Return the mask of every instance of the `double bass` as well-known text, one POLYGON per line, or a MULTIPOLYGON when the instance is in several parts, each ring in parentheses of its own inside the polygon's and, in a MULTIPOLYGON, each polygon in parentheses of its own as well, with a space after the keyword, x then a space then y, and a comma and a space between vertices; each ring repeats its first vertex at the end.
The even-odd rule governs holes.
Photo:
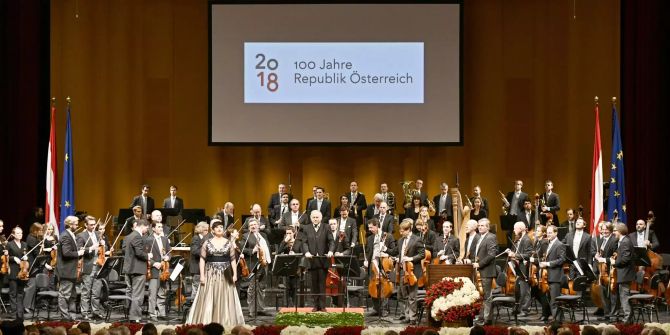
MULTIPOLYGON (((335 261, 334 256, 330 258, 330 266, 328 270, 325 282, 326 295, 335 296, 339 295, 339 290, 341 283, 341 279, 335 268, 335 261)), ((338 243, 342 244, 346 236, 344 231, 339 231, 338 243)))
MULTIPOLYGON (((388 274, 390 272, 389 265, 390 261, 392 267, 392 262, 389 257, 380 257, 380 261, 382 264, 382 271, 380 271, 379 267, 374 261, 374 255, 372 255, 373 262, 370 266, 372 273, 368 287, 368 291, 371 297, 377 299, 390 297, 393 292, 393 285, 389 279, 388 274)), ((382 236, 380 243, 383 246, 387 237, 386 231, 382 236)), ((363 244, 364 256, 367 260, 365 253, 366 246, 364 242, 363 244)), ((365 242, 365 239, 360 240, 365 242)))

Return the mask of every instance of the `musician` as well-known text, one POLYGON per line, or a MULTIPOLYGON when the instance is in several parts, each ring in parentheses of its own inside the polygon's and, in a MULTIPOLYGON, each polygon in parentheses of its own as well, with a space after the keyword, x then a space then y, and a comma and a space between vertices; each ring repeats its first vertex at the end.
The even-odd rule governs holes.
POLYGON ((159 222, 152 223, 152 232, 154 233, 144 239, 145 247, 152 255, 149 259, 151 270, 151 279, 149 279, 148 310, 151 321, 157 321, 166 317, 166 307, 165 303, 167 291, 167 281, 160 280, 160 276, 162 271, 162 262, 169 262, 171 247, 169 241, 163 234, 163 224, 159 222))
POLYGON ((226 202, 223 208, 219 208, 219 211, 215 214, 217 215, 221 218, 223 223, 224 223, 224 227, 228 227, 234 223, 234 204, 231 202, 226 202))
POLYGON ((472 252, 471 250, 471 257, 473 268, 479 272, 484 293, 484 307, 481 311, 479 317, 479 324, 485 323, 492 324, 493 314, 491 310, 492 306, 492 297, 491 293, 493 280, 497 276, 495 262, 495 258, 497 254, 497 240, 495 234, 489 233, 490 227, 490 223, 488 219, 484 218, 478 221, 479 238, 472 252))
POLYGON ((96 311, 91 311, 91 301, 94 278, 96 274, 93 270, 97 257, 98 248, 100 244, 99 237, 96 230, 97 229, 95 217, 88 215, 84 218, 85 230, 76 235, 76 243, 78 247, 84 249, 83 262, 83 266, 81 270, 79 286, 81 294, 81 303, 80 305, 82 316, 85 320, 91 320, 93 312, 99 315, 103 313, 100 310, 96 311))
POLYGON ((178 210, 180 216, 184 207, 184 203, 182 198, 177 196, 177 186, 175 185, 170 185, 169 190, 170 196, 164 199, 163 204, 163 208, 173 208, 178 210))
POLYGON ((415 189, 414 194, 418 195, 421 200, 421 206, 428 206, 428 201, 427 192, 423 191, 422 188, 423 184, 423 180, 419 179, 418 178, 415 182, 416 191, 415 189))
MULTIPOLYGON (((0 219, 0 254, 4 255, 8 254, 7 253, 6 247, 8 242, 7 239, 2 233, 4 229, 4 221, 0 219)), ((3 287, 4 289, 4 284, 5 274, 0 273, 0 291, 3 287)), ((9 266, 9 262, 12 260, 8 260, 7 262, 7 266, 9 266)))
POLYGON ((547 217, 547 213, 551 213, 553 216, 553 222, 560 222, 557 214, 560 209, 560 200, 559 195, 553 192, 553 183, 550 179, 545 182, 545 193, 541 194, 541 199, 544 203, 541 208, 542 214, 541 212, 542 223, 545 224, 548 219, 547 217))
MULTIPOLYGON (((418 236, 412 234, 411 228, 412 224, 411 220, 405 219, 401 223, 399 229, 401 237, 393 249, 387 251, 389 255, 397 256, 399 262, 409 262, 413 263, 414 274, 418 279, 421 275, 421 271, 420 261, 424 258, 425 250, 423 245, 418 236)), ((406 320, 411 324, 417 324, 417 302, 416 298, 418 287, 418 283, 414 285, 400 284, 400 288, 398 288, 398 300, 405 300, 403 315, 398 320, 406 320)), ((400 278, 404 278, 405 266, 401 263, 400 270, 400 278)))
MULTIPOLYGON (((95 277, 104 264, 100 265, 96 261, 91 272, 94 278, 93 281, 91 301, 92 318, 95 319, 100 320, 104 319, 103 313, 104 309, 101 302, 103 284, 103 280, 95 277)), ((98 249, 100 245, 104 246, 105 256, 111 256, 114 250, 107 240, 105 233, 106 224, 102 221, 98 226, 96 238, 97 237, 99 242, 98 249)))
POLYGON ((384 182, 380 184, 380 193, 383 202, 386 202, 388 206, 389 207, 388 212, 392 216, 395 210, 395 196, 394 194, 392 198, 388 188, 388 184, 384 182))
POLYGON ((192 277, 192 289, 191 296, 194 300, 198 289, 200 286, 200 274, 199 267, 202 243, 204 242, 209 232, 209 225, 204 221, 200 221, 196 226, 194 231, 194 235, 191 241, 190 254, 189 271, 192 277))
POLYGON ((141 194, 134 197, 129 207, 132 208, 139 205, 141 207, 143 215, 147 215, 153 211, 155 207, 154 203, 154 199, 149 195, 150 186, 146 184, 141 187, 141 194))
POLYGON ((366 210, 365 215, 366 220, 370 220, 371 219, 377 215, 379 215, 380 210, 380 206, 383 201, 383 197, 382 194, 378 193, 376 195, 375 193, 373 200, 374 202, 368 206, 366 210))
POLYGON ((299 225, 307 224, 308 215, 300 212, 300 204, 298 199, 291 199, 290 202, 290 211, 284 214, 278 226, 278 229, 285 230, 292 229, 296 230, 299 225))
POLYGON ((547 238, 549 242, 544 260, 539 263, 540 268, 548 270, 548 281, 550 289, 550 305, 552 314, 555 320, 557 316, 556 296, 557 298, 561 293, 561 282, 563 274, 562 265, 566 262, 565 249, 565 245, 557 239, 557 227, 553 225, 549 225, 547 228, 547 238))
POLYGON ((142 207, 139 205, 137 205, 132 208, 133 214, 133 216, 127 218, 124 224, 124 230, 122 234, 126 236, 131 233, 135 228, 135 223, 140 220, 144 218, 142 215, 142 207))
POLYGON ((519 221, 514 224, 514 231, 515 239, 512 252, 508 252, 508 258, 515 260, 519 263, 519 267, 522 273, 517 275, 521 280, 518 281, 520 294, 519 301, 520 302, 521 316, 526 317, 530 311, 531 301, 531 292, 529 280, 530 268, 529 261, 533 251, 533 247, 530 239, 527 233, 527 229, 525 223, 519 221))
POLYGON ((284 203, 281 199, 284 194, 288 195, 288 199, 286 203, 292 199, 293 199, 293 195, 288 193, 288 190, 285 184, 281 183, 278 186, 278 192, 271 195, 267 208, 269 212, 273 212, 272 211, 276 206, 284 203))
POLYGON ((481 219, 486 218, 488 217, 488 213, 486 209, 482 206, 482 198, 478 197, 474 197, 472 201, 473 203, 473 207, 472 211, 470 215, 471 219, 479 221, 481 219))
POLYGON ((519 180, 515 180, 514 191, 508 192, 505 198, 510 205, 508 215, 518 217, 518 215, 522 213, 524 209, 524 203, 528 198, 528 194, 522 191, 523 181, 519 180))
MULTIPOLYGON (((335 247, 335 242, 332 238, 332 235, 327 233, 328 229, 322 222, 322 212, 315 209, 310 212, 310 216, 311 224, 305 225, 302 229, 302 237, 299 236, 303 244, 302 249, 306 257, 310 262, 311 289, 313 294, 314 304, 313 311, 325 311, 325 282, 327 270, 330 262, 322 256, 332 257, 335 247), (314 258, 316 256, 322 257, 314 258)), ((316 204, 318 198, 322 198, 323 189, 319 188, 317 191, 317 199, 313 200, 311 204, 316 204)))
POLYGON ((416 220, 419 216, 420 211, 423 206, 421 204, 421 197, 418 195, 414 194, 411 199, 410 207, 409 208, 405 208, 405 218, 410 218, 408 219, 416 220))
MULTIPOLYGON (((575 222, 575 230, 566 234, 565 240, 567 247, 571 249, 577 259, 583 259, 587 261, 587 263, 591 263, 591 236, 584 231, 585 225, 583 218, 579 217, 575 222)), ((578 274, 578 270, 571 264, 570 278, 575 278, 578 274)))
MULTIPOLYGON (((395 248, 395 241, 392 234, 384 232, 380 229, 380 222, 376 219, 367 220, 368 229, 372 235, 367 236, 367 241, 365 246, 366 250, 365 254, 367 257, 364 261, 364 267, 368 269, 369 276, 372 276, 373 272, 371 270, 373 266, 381 276, 382 270, 380 263, 380 257, 389 257, 388 251, 395 248)), ((380 312, 385 317, 387 313, 386 310, 388 302, 388 299, 372 298, 374 312, 368 316, 379 316, 380 312)))
POLYGON ((252 217, 248 221, 249 232, 242 237, 246 241, 246 245, 243 250, 243 254, 247 260, 248 267, 255 277, 249 281, 249 285, 247 289, 247 300, 249 313, 250 317, 254 317, 258 315, 265 316, 270 316, 264 311, 265 305, 264 279, 267 273, 267 267, 271 262, 271 257, 269 249, 269 243, 265 237, 259 232, 259 221, 252 217))
POLYGON ((636 225, 636 233, 631 238, 632 242, 635 247, 642 247, 651 248, 651 250, 657 252, 660 245, 658 238, 653 230, 649 230, 649 236, 646 236, 646 232, 647 224, 644 220, 637 220, 636 225))
POLYGON ((324 188, 320 187, 317 187, 316 190, 315 198, 311 200, 308 204, 307 208, 307 212, 310 213, 314 210, 317 210, 321 212, 323 221, 326 221, 330 219, 331 208, 331 204, 329 200, 324 198, 325 192, 324 188))
POLYGON ((153 253, 146 250, 143 235, 148 231, 148 222, 145 220, 138 220, 136 226, 132 233, 127 236, 123 239, 128 241, 125 245, 123 271, 126 275, 127 293, 131 300, 129 311, 129 319, 139 322, 142 317, 142 306, 144 299, 144 292, 146 279, 147 263, 150 259, 153 259, 153 253))
POLYGON ((318 185, 314 185, 312 188, 312 195, 311 197, 306 199, 305 203, 308 207, 310 203, 310 202, 316 198, 316 192, 319 187, 318 185))
POLYGON ((614 228, 614 234, 619 240, 616 252, 617 256, 609 258, 609 264, 613 264, 617 271, 617 280, 619 300, 621 306, 624 312, 624 323, 632 323, 632 318, 631 307, 629 302, 630 292, 630 283, 636 279, 636 270, 634 262, 634 245, 630 236, 628 236, 628 229, 625 223, 618 223, 614 228))
MULTIPOLYGON (((292 228, 290 228, 285 230, 285 236, 279 246, 277 254, 288 254, 290 255, 303 253, 302 248, 302 243, 296 243, 296 231, 292 228)), ((296 301, 297 285, 297 275, 293 275, 285 278, 286 296, 286 304, 289 308, 298 304, 300 308, 304 306, 304 299, 301 298, 296 301)), ((295 198, 291 201, 297 201, 295 198)))
POLYGON ((25 288, 23 305, 26 313, 31 314, 33 310, 33 306, 36 290, 36 286, 35 277, 38 271, 33 271, 33 264, 36 258, 40 253, 41 247, 36 247, 42 243, 44 233, 42 224, 35 222, 30 226, 29 234, 26 239, 27 249, 29 251, 28 255, 29 269, 29 280, 28 280, 25 288))
MULTIPOLYGON (((162 214, 159 210, 155 210, 151 212, 151 218, 150 227, 152 227, 156 224, 158 223, 162 223, 162 214)), ((164 237, 170 235, 170 226, 166 224, 162 224, 163 230, 164 237)), ((148 234, 150 235, 153 233, 150 231, 148 231, 148 234)), ((178 231, 174 233, 179 233, 178 231)))
POLYGON ((418 218, 415 223, 415 226, 418 232, 417 236, 418 235, 426 250, 430 252, 433 256, 435 254, 436 246, 437 234, 431 229, 429 229, 428 224, 422 218, 418 218))
POLYGON ((77 265, 79 258, 83 256, 87 251, 82 246, 78 246, 76 237, 74 233, 76 230, 79 222, 79 218, 72 216, 67 216, 64 223, 68 227, 60 236, 60 248, 58 248, 58 257, 56 271, 59 278, 59 283, 58 304, 62 320, 73 320, 69 311, 69 302, 74 293, 76 297, 75 286, 77 278, 77 265))
POLYGON ((573 232, 575 229, 575 222, 576 224, 574 210, 570 208, 566 210, 566 212, 567 220, 560 223, 560 227, 568 227, 568 232, 573 232))
POLYGON ((473 250, 479 238, 478 227, 478 222, 474 220, 469 220, 465 227, 467 236, 466 234, 465 250, 461 250, 461 254, 459 258, 462 259, 465 264, 472 264, 471 260, 474 260, 473 250))
POLYGON ((470 199, 474 206, 475 199, 479 197, 481 199, 482 205, 481 203, 481 207, 487 214, 489 211, 488 200, 485 198, 481 196, 481 187, 477 184, 473 189, 473 195, 470 199))
POLYGON ((457 258, 459 254, 460 245, 459 244, 459 239, 452 234, 452 222, 446 221, 442 226, 443 234, 436 241, 436 248, 438 251, 437 255, 441 261, 446 260, 448 264, 455 264, 457 258))
POLYGON ((388 204, 385 202, 381 202, 379 206, 379 213, 373 217, 378 220, 380 227, 383 232, 387 232, 392 234, 394 230, 394 218, 388 211, 388 204))
MULTIPOLYGON (((610 265, 609 260, 617 249, 618 245, 618 239, 612 235, 613 225, 611 222, 604 221, 600 223, 599 230, 601 234, 601 238, 594 239, 594 243, 593 247, 596 253, 595 258, 597 264, 605 264, 604 269, 609 275, 610 265)), ((614 315, 615 313, 618 297, 616 293, 610 291, 609 285, 602 285, 602 290, 603 294, 602 298, 603 308, 603 317, 597 319, 600 321, 607 321, 610 319, 610 315, 614 315)), ((600 267, 595 266, 594 270, 600 277, 600 267)))
MULTIPOLYGON (((46 228, 43 247, 42 251, 44 255, 50 255, 51 251, 57 249, 58 237, 55 232, 56 228, 54 224, 46 224, 45 226, 46 228)), ((53 272, 55 269, 50 265, 50 261, 45 264, 45 273, 49 274, 49 290, 56 290, 56 277, 53 272)), ((57 260, 57 253, 56 252, 55 256, 57 260)))
POLYGON ((20 265, 21 261, 28 261, 30 257, 26 254, 28 250, 26 242, 21 241, 23 237, 23 230, 17 226, 11 231, 14 237, 13 241, 9 241, 6 246, 6 250, 9 258, 9 272, 8 276, 9 282, 9 293, 11 305, 15 307, 14 317, 18 319, 24 319, 24 293, 26 281, 18 279, 18 274, 20 270, 20 265))
MULTIPOLYGON (((539 218, 535 223, 533 248, 532 251, 532 255, 529 262, 539 267, 539 263, 546 253, 548 245, 549 244, 546 238, 546 232, 547 230, 545 226, 541 225, 539 218)), ((531 295, 537 299, 540 302, 542 310, 540 319, 547 323, 551 310, 547 295, 541 291, 539 285, 531 286, 531 295)), ((541 278, 539 270, 535 275, 538 283, 539 283, 541 278)))
POLYGON ((269 222, 267 218, 262 215, 262 207, 258 204, 253 204, 250 212, 251 216, 247 218, 241 228, 241 232, 243 235, 248 233, 250 229, 249 224, 251 219, 255 219, 259 226, 259 231, 267 240, 267 235, 272 227, 269 222))
POLYGON ((350 254, 352 248, 358 243, 358 226, 356 221, 348 216, 349 208, 343 206, 340 209, 340 218, 330 220, 335 220, 337 227, 338 232, 344 232, 346 239, 346 245, 342 245, 342 250, 339 252, 349 251, 350 254))
POLYGON ((517 216, 517 221, 523 221, 526 225, 527 229, 536 229, 534 224, 537 219, 535 212, 533 211, 532 204, 530 199, 525 199, 523 202, 523 209, 517 216))
POLYGON ((275 205, 270 210, 270 216, 272 221, 274 222, 276 227, 279 223, 280 224, 282 216, 289 211, 289 194, 286 193, 281 195, 280 203, 275 205))
POLYGON ((447 220, 451 220, 453 217, 452 212, 453 212, 451 195, 449 193, 449 188, 447 182, 442 182, 440 185, 441 192, 433 197, 433 202, 435 206, 436 213, 442 213, 445 211, 448 218, 447 220))
POLYGON ((350 193, 348 194, 350 201, 351 210, 353 215, 351 215, 356 221, 358 226, 362 225, 363 221, 363 210, 367 209, 367 204, 366 199, 364 194, 358 191, 358 185, 356 181, 352 181, 350 184, 350 193))
MULTIPOLYGON (((348 238, 345 231, 340 231, 339 227, 339 223, 338 219, 331 218, 329 221, 329 232, 335 244, 334 254, 335 256, 350 255, 352 251, 348 238)), ((341 307, 342 302, 338 295, 331 296, 333 306, 341 307)), ((350 223, 355 226, 355 222, 353 219, 349 218, 352 222, 350 223)), ((336 271, 332 267, 331 270, 336 271)), ((329 274, 326 276, 330 276, 330 272, 329 274)))

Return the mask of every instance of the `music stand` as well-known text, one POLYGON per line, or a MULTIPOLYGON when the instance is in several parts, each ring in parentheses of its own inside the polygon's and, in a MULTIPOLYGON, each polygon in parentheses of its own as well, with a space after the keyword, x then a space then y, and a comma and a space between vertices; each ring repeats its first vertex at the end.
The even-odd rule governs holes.
POLYGON ((636 266, 642 266, 646 267, 651 266, 651 261, 648 256, 647 253, 648 249, 645 247, 634 247, 633 255, 634 261, 636 266))
MULTIPOLYGON (((169 266, 173 269, 169 278, 168 284, 169 286, 169 292, 173 293, 172 292, 172 283, 179 279, 178 289, 174 291, 175 300, 180 300, 179 295, 184 294, 179 289, 183 287, 183 277, 181 273, 184 268, 184 258, 181 256, 173 256, 169 261, 169 266), (179 294, 176 293, 179 291, 179 294)), ((182 311, 183 303, 178 305, 178 311, 182 311)), ((177 318, 168 320, 168 325, 170 321, 174 321, 181 320, 181 318, 177 318)), ((172 304, 167 304, 166 314, 169 313, 169 306, 172 304)))
POLYGON ((181 215, 182 215, 182 219, 186 222, 192 223, 196 223, 202 221, 206 221, 205 209, 183 209, 181 215))
POLYGON ((588 281, 591 282, 597 280, 598 278, 595 273, 589 265, 587 261, 583 259, 578 259, 577 261, 579 265, 583 272, 583 275, 587 277, 588 281))
MULTIPOLYGON (((300 267, 304 269, 306 264, 303 261, 304 257, 303 254, 276 254, 274 260, 271 272, 273 276, 278 276, 287 277, 291 276, 298 275, 302 276, 302 271, 299 271, 300 267)), ((297 301, 294 301, 295 309, 296 314, 299 303, 297 301)), ((284 289, 288 291, 288 286, 284 289)), ((285 295, 287 293, 285 290, 285 295)))
POLYGON ((108 277, 110 272, 117 266, 117 263, 121 262, 123 258, 123 256, 114 256, 116 257, 111 257, 107 258, 105 262, 98 272, 95 277, 97 279, 103 279, 108 277))
POLYGON ((30 270, 29 277, 33 277, 37 275, 38 273, 42 273, 44 268, 45 268, 46 263, 51 259, 50 255, 40 255, 34 260, 30 270))

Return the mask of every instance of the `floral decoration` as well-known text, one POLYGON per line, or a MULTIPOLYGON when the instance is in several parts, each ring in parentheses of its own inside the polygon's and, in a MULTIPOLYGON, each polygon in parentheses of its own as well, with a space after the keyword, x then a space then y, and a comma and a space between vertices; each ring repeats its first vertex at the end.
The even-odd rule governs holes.
POLYGON ((454 278, 446 277, 434 284, 427 290, 426 294, 425 303, 430 309, 432 318, 438 321, 455 322, 474 318, 479 312, 482 306, 482 298, 477 289, 470 279, 466 277, 458 277, 454 278))
POLYGON ((280 335, 282 331, 287 326, 267 325, 263 325, 255 328, 252 331, 254 335, 280 335))

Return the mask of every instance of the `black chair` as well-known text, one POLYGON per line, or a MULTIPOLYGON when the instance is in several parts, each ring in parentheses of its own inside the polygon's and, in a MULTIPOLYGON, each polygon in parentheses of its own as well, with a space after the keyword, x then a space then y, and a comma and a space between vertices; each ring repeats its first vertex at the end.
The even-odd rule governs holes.
POLYGON ((105 309, 106 313, 105 321, 109 322, 111 312, 115 309, 119 309, 123 311, 125 318, 121 320, 128 320, 129 308, 132 299, 125 293, 125 288, 122 293, 110 291, 110 283, 115 283, 119 282, 119 278, 118 274, 115 270, 111 270, 107 279, 102 279, 101 303, 105 309))
MULTIPOLYGON (((590 282, 586 276, 578 276, 573 279, 573 289, 576 293, 575 295, 565 294, 556 297, 557 313, 557 319, 562 322, 566 311, 570 317, 570 321, 576 323, 580 323, 584 322, 589 323, 589 318, 585 303, 583 298, 583 294, 590 285, 590 282), (574 320, 576 319, 575 312, 582 312, 582 319, 578 321, 574 320)), ((562 286, 564 288, 568 288, 567 280, 562 286)))
POLYGON ((498 265, 497 268, 499 274, 496 280, 496 284, 500 290, 496 289, 497 293, 492 296, 492 310, 495 309, 496 317, 495 315, 494 320, 499 320, 500 310, 502 307, 507 313, 509 322, 511 322, 513 318, 516 325, 518 325, 518 316, 516 312, 520 297, 519 286, 515 284, 514 294, 508 293, 502 295, 502 288, 506 286, 507 278, 506 272, 500 271, 498 265))
POLYGON ((47 312, 47 316, 46 320, 50 320, 50 314, 52 305, 55 299, 57 306, 58 291, 52 290, 49 289, 50 279, 48 275, 44 273, 38 273, 35 278, 36 293, 33 299, 33 307, 34 305, 32 318, 39 320, 39 314, 40 308, 37 307, 40 301, 44 302, 47 312))
MULTIPOLYGON (((653 322, 653 315, 655 314, 658 323, 659 322, 658 309, 658 297, 648 292, 646 293, 639 293, 630 295, 628 299, 631 309, 631 318, 636 322, 645 322, 645 316, 649 316, 648 322, 653 322)), ((658 291, 659 284, 661 281, 661 276, 655 274, 650 278, 651 290, 653 292, 658 291)))

